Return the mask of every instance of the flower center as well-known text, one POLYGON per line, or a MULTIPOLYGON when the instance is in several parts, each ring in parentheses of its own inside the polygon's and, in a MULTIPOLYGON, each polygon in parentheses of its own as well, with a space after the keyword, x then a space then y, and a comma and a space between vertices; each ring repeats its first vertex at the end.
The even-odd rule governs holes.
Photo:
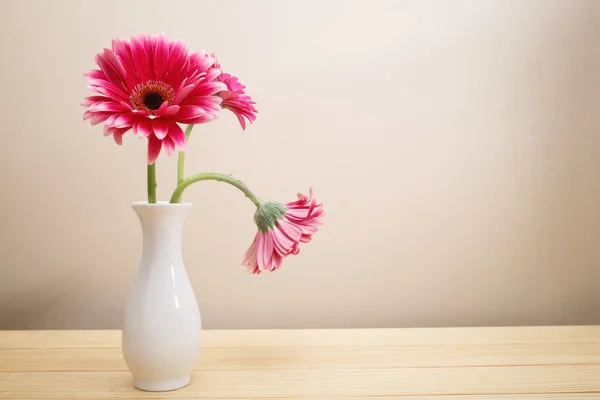
POLYGON ((164 101, 164 100, 160 93, 149 93, 144 96, 143 101, 144 105, 148 108, 152 110, 157 110, 164 101))
POLYGON ((146 111, 153 115, 155 115, 160 106, 166 101, 169 105, 173 102, 175 91, 167 84, 160 81, 150 81, 136 85, 130 98, 133 105, 136 109, 146 111))

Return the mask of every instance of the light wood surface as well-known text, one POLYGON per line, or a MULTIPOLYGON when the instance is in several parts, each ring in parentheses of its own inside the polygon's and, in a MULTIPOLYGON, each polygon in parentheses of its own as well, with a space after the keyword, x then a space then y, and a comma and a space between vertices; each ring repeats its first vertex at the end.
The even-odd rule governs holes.
POLYGON ((256 330, 204 331, 202 350, 189 387, 169 393, 145 393, 132 388, 130 374, 122 360, 119 331, 0 331, 0 399, 229 399, 336 399, 371 400, 406 399, 421 400, 513 400, 600 400, 600 326, 581 327, 461 328, 342 330, 256 330))

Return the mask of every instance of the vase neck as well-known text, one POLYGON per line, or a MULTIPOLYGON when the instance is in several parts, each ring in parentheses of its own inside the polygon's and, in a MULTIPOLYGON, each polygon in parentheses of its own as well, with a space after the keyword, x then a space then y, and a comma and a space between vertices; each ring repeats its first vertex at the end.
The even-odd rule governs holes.
POLYGON ((159 204, 134 203, 133 208, 139 218, 141 225, 143 237, 143 249, 142 258, 146 265, 170 263, 181 258, 181 241, 183 226, 191 205, 190 203, 179 204, 157 203, 159 204))

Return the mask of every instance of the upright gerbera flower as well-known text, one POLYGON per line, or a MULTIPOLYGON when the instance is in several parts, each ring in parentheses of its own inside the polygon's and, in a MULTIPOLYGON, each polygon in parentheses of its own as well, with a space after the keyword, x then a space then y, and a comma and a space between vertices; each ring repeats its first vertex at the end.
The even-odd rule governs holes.
POLYGON ((221 73, 218 68, 214 68, 215 58, 202 51, 190 54, 183 43, 168 40, 163 36, 150 36, 145 34, 140 36, 132 36, 130 42, 115 39, 112 43, 112 49, 106 49, 97 55, 95 60, 100 69, 92 70, 85 74, 89 81, 89 89, 100 94, 86 98, 82 105, 88 106, 83 118, 94 124, 105 123, 105 135, 112 135, 117 144, 121 144, 123 134, 130 130, 139 136, 148 138, 148 164, 154 164, 163 146, 169 155, 176 150, 185 151, 186 143, 185 135, 178 123, 193 124, 208 122, 216 118, 221 108, 222 97, 215 95, 227 89, 227 85, 217 79, 221 73))
MULTIPOLYGON (((221 106, 226 109, 228 109, 236 115, 242 128, 245 129, 246 125, 245 117, 251 124, 256 118, 256 113, 258 112, 254 106, 255 103, 250 96, 246 94, 244 90, 246 87, 240 83, 237 77, 227 73, 221 73, 217 79, 227 85, 227 89, 216 94, 223 99, 221 106)), ((214 67, 220 70, 220 64, 216 60, 214 66, 214 67)))
POLYGON ((281 267, 283 258, 291 254, 298 254, 300 242, 308 242, 321 224, 324 211, 322 204, 317 204, 311 188, 309 196, 298 194, 298 200, 284 205, 278 202, 271 202, 261 203, 255 214, 255 220, 258 230, 253 242, 244 257, 242 264, 248 268, 251 273, 257 274, 263 271, 274 271, 281 267))

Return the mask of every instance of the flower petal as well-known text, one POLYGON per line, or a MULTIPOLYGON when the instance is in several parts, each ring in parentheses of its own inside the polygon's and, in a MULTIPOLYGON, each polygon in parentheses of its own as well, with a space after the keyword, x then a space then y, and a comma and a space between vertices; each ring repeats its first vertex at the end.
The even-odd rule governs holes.
POLYGON ((172 123, 169 129, 168 137, 171 139, 175 146, 179 151, 186 151, 186 143, 185 134, 181 127, 176 123, 172 123))
POLYGON ((257 262, 256 253, 257 253, 257 249, 259 238, 259 233, 257 232, 251 245, 248 249, 244 255, 242 262, 242 265, 246 266, 247 268, 251 270, 256 266, 257 262))
POLYGON ((186 64, 188 63, 187 50, 186 46, 181 42, 170 42, 169 60, 169 64, 167 69, 170 73, 166 75, 164 81, 170 85, 175 86, 179 84, 181 80, 182 74, 186 72, 188 68, 186 64))
POLYGON ((169 128, 169 122, 163 119, 160 119, 156 118, 151 121, 153 131, 157 138, 161 140, 168 134, 169 128))
POLYGON ((156 44, 154 56, 154 66, 156 73, 156 79, 162 80, 164 74, 167 69, 169 58, 169 46, 168 41, 165 36, 161 34, 156 40, 156 44))
POLYGON ((147 118, 137 119, 133 127, 133 131, 138 137, 142 138, 147 137, 153 133, 152 126, 150 120, 146 119, 147 118))
POLYGON ((94 112, 86 111, 83 116, 84 121, 85 120, 90 120, 90 121, 92 125, 96 125, 105 121, 111 116, 114 114, 110 113, 98 112, 99 113, 94 112))
POLYGON ((238 113, 235 113, 236 116, 243 130, 247 129, 246 128, 246 122, 242 115, 238 113))
POLYGON ((137 73, 142 81, 147 81, 150 77, 150 69, 148 64, 148 58, 144 44, 144 43, 141 37, 133 36, 131 38, 131 49, 133 61, 137 73))
POLYGON ((167 107, 163 114, 164 117, 170 117, 178 113, 179 109, 180 111, 180 106, 176 105, 172 105, 167 107))
POLYGON ((126 72, 125 77, 126 83, 129 90, 133 89, 140 81, 138 78, 137 70, 133 61, 133 58, 131 50, 131 45, 127 42, 117 39, 113 39, 112 44, 113 53, 114 52, 121 62, 126 72))
POLYGON ((111 99, 105 96, 88 96, 90 97, 86 97, 82 102, 81 105, 87 107, 91 106, 92 104, 104 101, 111 101, 111 99))
POLYGON ((119 86, 125 86, 125 78, 126 72, 121 62, 115 55, 112 51, 108 49, 104 49, 103 54, 98 54, 96 57, 96 61, 106 76, 114 85, 119 86))
POLYGON ((179 111, 176 116, 177 120, 182 121, 189 119, 193 119, 198 118, 206 114, 206 111, 201 107, 193 106, 189 105, 187 106, 180 106, 179 111))
POLYGON ((124 113, 126 114, 122 114, 115 120, 114 125, 114 127, 119 128, 131 128, 133 125, 135 121, 132 113, 124 113))
POLYGON ((274 271, 280 268, 282 264, 283 258, 284 257, 280 255, 275 252, 274 251, 271 261, 271 268, 268 270, 273 271, 274 271))
POLYGON ((100 102, 96 103, 89 107, 89 110, 95 112, 126 112, 130 110, 119 103, 117 103, 110 101, 100 102))
POLYGON ((176 95, 173 102, 177 104, 178 104, 194 90, 195 86, 193 85, 187 85, 178 91, 176 95))
POLYGON ((161 105, 157 111, 156 109, 156 116, 159 117, 169 117, 176 114, 179 110, 181 108, 177 105, 173 105, 169 106, 167 101, 166 101, 161 104, 161 105))
POLYGON ((85 77, 88 79, 94 79, 107 80, 107 78, 104 73, 100 70, 98 70, 94 69, 96 70, 91 70, 84 73, 84 77, 85 77))
POLYGON ((294 242, 298 242, 300 239, 302 234, 302 230, 300 228, 284 219, 278 221, 278 227, 281 231, 284 234, 294 242))
POLYGON ((208 113, 204 115, 196 118, 186 119, 185 121, 181 121, 187 124, 198 124, 210 122, 217 118, 218 114, 216 115, 208 113))
POLYGON ((291 239, 279 229, 277 228, 271 231, 271 235, 273 239, 274 247, 277 253, 282 256, 285 256, 289 254, 293 248, 295 242, 291 239))
POLYGON ((216 68, 211 68, 207 73, 203 80, 208 81, 206 82, 212 81, 220 76, 222 72, 220 69, 216 68))
POLYGON ((113 138, 116 144, 121 145, 122 145, 122 137, 129 129, 130 128, 126 128, 120 129, 116 128, 113 132, 113 138))
POLYGON ((208 96, 213 95, 219 92, 227 90, 226 84, 216 81, 208 82, 195 86, 195 90, 193 92, 193 96, 208 96))
POLYGON ((258 266, 261 271, 265 270, 270 263, 271 258, 273 251, 273 245, 268 234, 261 232, 258 243, 257 254, 257 260, 258 266))
POLYGON ((206 71, 210 67, 215 63, 215 58, 206 54, 205 52, 197 52, 190 55, 190 68, 202 72, 206 71))
POLYGON ((117 118, 122 114, 116 113, 114 114, 113 114, 109 117, 106 119, 105 124, 110 127, 114 127, 114 124, 117 118))
POLYGON ((173 155, 175 149, 175 145, 171 137, 170 136, 166 136, 162 141, 163 143, 163 147, 166 151, 168 156, 172 156, 172 153, 173 155))
POLYGON ((155 135, 150 135, 148 138, 148 165, 150 165, 154 164, 158 157, 160 153, 160 151, 162 147, 162 141, 158 139, 155 135))

